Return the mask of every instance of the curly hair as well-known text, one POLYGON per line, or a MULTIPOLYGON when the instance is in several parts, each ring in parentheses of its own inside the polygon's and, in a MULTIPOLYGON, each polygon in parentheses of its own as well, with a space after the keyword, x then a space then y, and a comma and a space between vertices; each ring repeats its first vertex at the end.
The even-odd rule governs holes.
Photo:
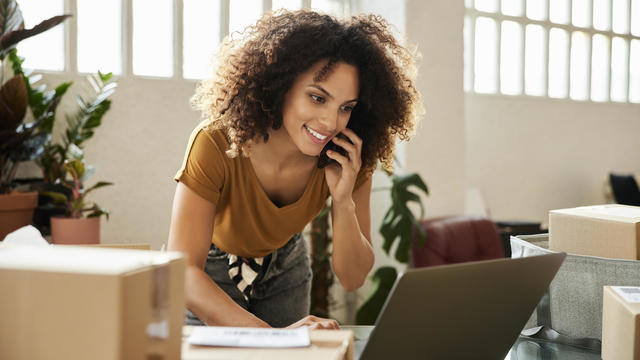
POLYGON ((234 157, 241 151, 244 156, 248 156, 248 145, 261 138, 267 142, 269 128, 276 130, 282 126, 282 108, 285 95, 298 75, 306 71, 321 60, 328 61, 315 77, 320 80, 327 75, 335 63, 341 62, 355 66, 358 70, 360 89, 357 104, 349 120, 349 127, 354 128, 363 140, 362 157, 362 169, 370 173, 374 171, 379 160, 385 170, 392 171, 395 139, 408 140, 413 132, 422 109, 420 95, 414 84, 416 52, 401 45, 392 34, 387 23, 382 17, 374 15, 358 15, 341 21, 331 16, 306 10, 292 11, 281 10, 261 17, 254 26, 248 27, 239 39, 226 38, 217 54, 214 77, 200 83, 191 101, 193 107, 200 110, 207 123, 206 131, 225 129, 230 143, 229 156, 234 157))

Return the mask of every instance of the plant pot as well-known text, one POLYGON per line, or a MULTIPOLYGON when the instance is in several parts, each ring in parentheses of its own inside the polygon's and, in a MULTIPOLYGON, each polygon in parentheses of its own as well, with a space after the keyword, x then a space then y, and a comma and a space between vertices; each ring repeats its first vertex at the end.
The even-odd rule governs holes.
POLYGON ((58 216, 63 216, 65 213, 65 209, 51 208, 46 208, 47 206, 52 204, 53 200, 48 196, 42 194, 42 192, 48 191, 59 192, 71 197, 71 190, 60 184, 53 184, 46 182, 42 179, 35 179, 32 178, 23 180, 29 185, 29 189, 38 192, 38 206, 35 210, 32 222, 34 227, 38 229, 43 236, 51 235, 51 229, 50 218, 58 216))
POLYGON ((37 205, 38 196, 38 192, 16 192, 9 194, 4 194, 0 195, 0 240, 3 240, 7 234, 23 226, 31 224, 34 211, 37 205))
POLYGON ((100 217, 84 218, 51 217, 51 239, 53 244, 100 244, 100 217))

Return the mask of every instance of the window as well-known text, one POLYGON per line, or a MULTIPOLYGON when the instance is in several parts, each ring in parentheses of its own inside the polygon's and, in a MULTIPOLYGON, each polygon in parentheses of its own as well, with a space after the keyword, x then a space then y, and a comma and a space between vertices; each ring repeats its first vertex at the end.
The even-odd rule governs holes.
POLYGON ((339 16, 348 15, 350 11, 350 2, 345 0, 100 0, 19 0, 26 26, 30 28, 47 18, 65 13, 74 13, 73 17, 61 25, 33 38, 23 41, 19 46, 19 53, 26 58, 25 67, 45 70, 79 72, 112 72, 118 75, 169 78, 200 79, 210 76, 212 59, 223 38, 228 35, 236 36, 253 23, 266 11, 283 8, 291 10, 310 8, 339 16), (74 47, 65 41, 65 26, 67 30, 67 38, 74 47))
MULTIPOLYGON (((18 44, 18 55, 25 57, 24 68, 36 68, 46 70, 60 71, 64 69, 64 41, 63 43, 64 30, 63 25, 58 25, 50 30, 23 41, 18 44), (47 56, 42 56, 42 54, 47 54, 47 56)), ((25 28, 32 28, 44 20, 63 13, 63 0, 50 0, 46 1, 36 0, 20 0, 19 6, 23 14, 25 28)))
POLYGON ((640 103, 640 0, 465 0, 466 14, 464 23, 465 55, 464 90, 469 93, 519 95, 601 102, 611 101, 640 103))

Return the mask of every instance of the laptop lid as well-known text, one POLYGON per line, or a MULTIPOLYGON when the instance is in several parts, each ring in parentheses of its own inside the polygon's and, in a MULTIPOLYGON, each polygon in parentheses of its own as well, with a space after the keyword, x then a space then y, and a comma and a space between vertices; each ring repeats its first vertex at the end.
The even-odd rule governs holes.
POLYGON ((473 262, 408 270, 397 279, 369 337, 360 360, 395 359, 504 359, 564 260, 566 253, 555 253, 539 256, 473 262))

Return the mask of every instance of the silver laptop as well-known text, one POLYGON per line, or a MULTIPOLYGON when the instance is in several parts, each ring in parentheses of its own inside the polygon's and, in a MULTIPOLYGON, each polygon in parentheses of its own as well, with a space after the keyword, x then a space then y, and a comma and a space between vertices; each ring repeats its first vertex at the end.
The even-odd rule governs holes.
POLYGON ((501 259, 408 270, 398 278, 366 342, 356 342, 356 356, 363 360, 390 359, 504 359, 567 255, 563 253, 512 259, 501 259))

